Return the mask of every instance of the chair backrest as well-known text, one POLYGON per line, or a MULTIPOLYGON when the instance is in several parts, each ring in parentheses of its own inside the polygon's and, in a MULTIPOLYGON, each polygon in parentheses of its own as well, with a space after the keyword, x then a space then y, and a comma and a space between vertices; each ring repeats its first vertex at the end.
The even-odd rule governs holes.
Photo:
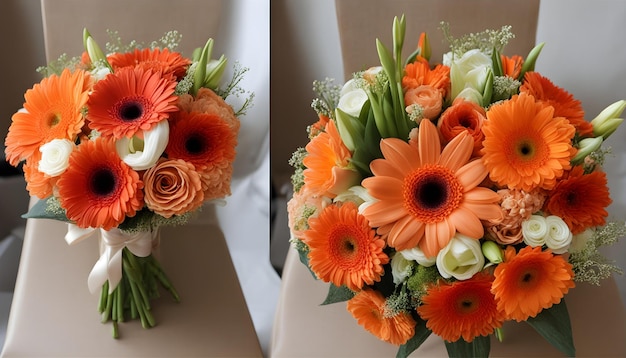
POLYGON ((110 40, 107 30, 117 31, 125 43, 135 40, 147 44, 162 37, 167 31, 176 30, 183 35, 178 51, 189 57, 195 47, 203 47, 209 37, 217 37, 221 15, 222 0, 100 0, 41 0, 46 57, 50 62, 65 53, 71 56, 78 56, 83 52, 82 31, 86 27, 102 48, 110 40))
POLYGON ((392 45, 392 21, 395 16, 406 15, 406 35, 403 53, 408 55, 415 49, 421 32, 427 32, 432 49, 431 61, 441 62, 442 54, 449 50, 448 44, 444 42, 443 33, 440 29, 441 20, 450 23, 450 33, 455 37, 474 32, 478 32, 488 29, 498 29, 505 25, 511 25, 515 38, 511 40, 505 50, 505 54, 510 55, 518 54, 525 57, 534 45, 538 20, 539 0, 509 1, 492 0, 336 0, 335 4, 343 59, 344 77, 349 78, 353 72, 362 70, 380 63, 376 50, 375 39, 380 39, 390 50, 392 45))

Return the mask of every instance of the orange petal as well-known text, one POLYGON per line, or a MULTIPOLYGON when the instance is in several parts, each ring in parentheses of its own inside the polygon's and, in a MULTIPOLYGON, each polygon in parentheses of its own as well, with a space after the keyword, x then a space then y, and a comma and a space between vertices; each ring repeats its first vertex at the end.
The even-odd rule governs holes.
POLYGON ((449 220, 451 220, 455 226, 459 233, 476 239, 481 238, 484 234, 484 229, 481 222, 475 214, 468 209, 461 205, 450 215, 449 220))
POLYGON ((391 164, 399 168, 404 168, 405 171, 420 167, 420 159, 417 152, 406 142, 397 138, 386 138, 381 140, 380 149, 386 160, 390 161, 391 164))
POLYGON ((426 120, 420 122, 418 146, 420 159, 421 159, 422 165, 429 164, 437 164, 441 153, 441 145, 438 132, 435 126, 432 122, 426 120))
POLYGON ((474 142, 472 137, 465 131, 455 136, 446 146, 441 154, 439 161, 441 164, 449 168, 453 171, 456 171, 468 162, 474 149, 474 142))
POLYGON ((481 159, 477 159, 468 163, 456 171, 456 175, 462 186, 468 191, 474 188, 480 184, 484 179, 488 173, 487 169, 484 165, 481 159))

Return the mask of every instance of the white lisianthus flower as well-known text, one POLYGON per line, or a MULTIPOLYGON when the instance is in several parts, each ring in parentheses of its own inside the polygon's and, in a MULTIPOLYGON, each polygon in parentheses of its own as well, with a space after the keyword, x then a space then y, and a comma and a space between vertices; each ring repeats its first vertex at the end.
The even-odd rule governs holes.
POLYGON ((393 279, 394 284, 398 285, 405 281, 411 274, 414 265, 412 261, 408 260, 402 255, 397 252, 392 256, 391 262, 391 267, 393 279))
POLYGON ((445 278, 453 277, 459 280, 465 280, 470 278, 483 269, 485 261, 479 241, 458 233, 450 240, 447 246, 442 249, 438 254, 436 259, 436 263, 439 273, 445 278))
POLYGON ((151 130, 143 132, 144 137, 143 142, 138 138, 134 137, 130 138, 124 137, 116 142, 116 150, 121 159, 134 170, 145 170, 155 165, 164 151, 168 143, 169 137, 169 124, 167 120, 162 120, 151 130))
POLYGON ((545 240, 547 247, 551 249, 553 253, 557 254, 561 254, 567 252, 573 237, 573 235, 570 230, 567 224, 560 217, 556 216, 547 216, 546 221, 548 228, 548 234, 545 240))
POLYGON ((39 149, 42 155, 38 165, 38 170, 49 176, 54 177, 63 173, 69 165, 69 157, 75 147, 74 143, 66 139, 54 139, 42 145, 39 149))
POLYGON ((415 247, 415 248, 403 250, 398 252, 406 259, 415 261, 422 266, 426 267, 430 267, 436 264, 436 257, 428 258, 419 247, 415 247))
POLYGON ((524 242, 528 245, 532 247, 543 246, 547 237, 549 228, 545 218, 539 215, 532 215, 529 219, 523 222, 522 223, 522 233, 524 242))
POLYGON ((347 201, 355 203, 357 207, 366 202, 374 199, 367 191, 364 187, 358 185, 349 188, 349 189, 337 195, 334 199, 335 202, 339 201, 340 202, 347 202, 347 201))
MULTIPOLYGON (((337 107, 342 111, 354 117, 359 117, 362 108, 364 104, 368 99, 367 93, 363 89, 354 87, 356 88, 348 91, 340 97, 337 107)), ((351 80, 347 82, 354 81, 355 80, 351 80)))
POLYGON ((492 70, 492 59, 484 53, 477 49, 472 49, 463 54, 460 58, 456 57, 451 60, 450 70, 451 88, 451 96, 454 100, 465 88, 473 88, 480 96, 480 100, 478 104, 482 105, 482 97, 489 75, 492 70))

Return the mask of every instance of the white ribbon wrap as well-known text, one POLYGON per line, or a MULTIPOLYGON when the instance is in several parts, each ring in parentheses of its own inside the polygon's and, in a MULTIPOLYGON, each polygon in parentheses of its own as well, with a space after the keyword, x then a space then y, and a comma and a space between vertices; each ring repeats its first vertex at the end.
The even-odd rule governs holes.
POLYGON ((67 233, 65 237, 66 242, 71 245, 84 240, 95 235, 101 237, 101 256, 92 269, 88 278, 88 285, 89 289, 92 294, 96 293, 108 279, 109 283, 109 293, 112 293, 122 279, 122 250, 126 247, 135 255, 139 257, 145 257, 151 254, 153 246, 153 239, 155 239, 157 234, 157 230, 137 232, 132 234, 124 232, 116 228, 109 230, 90 228, 85 229, 69 223, 67 233))

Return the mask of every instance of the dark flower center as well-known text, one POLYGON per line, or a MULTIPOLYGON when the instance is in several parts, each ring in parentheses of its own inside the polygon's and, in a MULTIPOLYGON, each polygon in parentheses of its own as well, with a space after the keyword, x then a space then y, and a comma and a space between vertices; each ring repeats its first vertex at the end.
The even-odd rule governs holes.
POLYGON ((432 177, 424 178, 417 186, 416 184, 414 195, 416 200, 422 208, 431 209, 437 209, 448 201, 448 186, 440 177, 434 176, 432 177))
POLYGON ((91 191, 95 194, 99 196, 106 196, 114 192, 116 185, 116 178, 114 174, 110 170, 106 169, 101 169, 93 173, 91 180, 91 191))
POLYGON ((403 194, 406 209, 419 220, 426 223, 434 223, 439 222, 449 216, 461 203, 463 195, 463 188, 451 170, 445 167, 438 165, 428 165, 417 170, 407 176, 403 184, 403 194))
POLYGON ((143 106, 138 102, 127 102, 121 105, 119 112, 120 118, 125 121, 133 121, 142 117, 144 110, 143 106))
POLYGON ((517 148, 517 152, 523 157, 531 157, 535 154, 535 149, 533 145, 530 141, 522 141, 518 144, 517 148))
POLYGON ((188 153, 193 154, 198 154, 203 153, 206 147, 206 141, 201 136, 197 135, 193 135, 189 137, 188 137, 186 141, 185 142, 185 148, 188 153))

